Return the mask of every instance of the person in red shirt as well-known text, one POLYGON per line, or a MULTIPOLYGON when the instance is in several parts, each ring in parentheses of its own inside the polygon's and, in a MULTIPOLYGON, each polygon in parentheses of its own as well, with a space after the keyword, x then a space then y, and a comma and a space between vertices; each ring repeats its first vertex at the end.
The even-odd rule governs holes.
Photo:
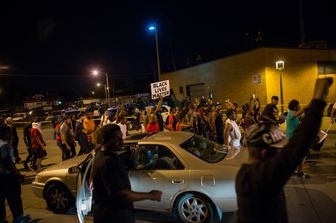
POLYGON ((34 155, 33 160, 33 169, 36 169, 34 170, 39 171, 41 167, 42 158, 44 157, 45 152, 45 148, 46 144, 43 138, 42 133, 41 126, 41 122, 34 122, 32 123, 31 136, 31 140, 32 150, 34 155))
POLYGON ((153 114, 151 114, 150 118, 150 122, 147 124, 146 129, 147 132, 156 132, 160 131, 160 127, 158 123, 155 115, 153 114))

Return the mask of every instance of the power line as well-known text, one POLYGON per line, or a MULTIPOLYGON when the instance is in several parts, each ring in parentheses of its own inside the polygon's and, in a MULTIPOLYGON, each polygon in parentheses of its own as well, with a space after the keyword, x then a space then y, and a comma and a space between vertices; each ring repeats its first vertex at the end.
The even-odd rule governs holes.
MULTIPOLYGON (((81 78, 85 76, 91 76, 89 75, 73 75, 55 74, 0 74, 0 76, 13 77, 34 77, 53 78, 81 78)), ((109 73, 110 76, 117 77, 121 77, 134 76, 134 77, 149 76, 153 74, 151 73, 137 73, 119 74, 111 74, 109 73)))
MULTIPOLYGON (((0 74, 0 78, 1 76, 6 77, 12 77, 29 78, 33 77, 40 78, 38 77, 43 78, 82 78, 90 75, 73 75, 55 74, 0 74)), ((110 74, 109 72, 109 76, 110 76, 113 78, 117 77, 119 78, 123 77, 127 78, 128 76, 137 77, 151 76, 153 74, 151 73, 137 73, 119 74, 110 74)))

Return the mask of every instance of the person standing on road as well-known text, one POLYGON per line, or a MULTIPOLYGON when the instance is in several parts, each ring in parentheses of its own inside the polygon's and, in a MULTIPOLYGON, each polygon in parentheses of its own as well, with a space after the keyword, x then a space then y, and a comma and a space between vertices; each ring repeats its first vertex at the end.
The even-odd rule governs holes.
POLYGON ((60 131, 61 125, 64 123, 60 121, 60 122, 57 123, 55 129, 56 139, 56 143, 57 145, 60 149, 62 153, 62 161, 66 160, 67 159, 66 154, 67 152, 63 146, 62 141, 62 139, 60 131))
POLYGON ((63 151, 65 155, 65 159, 68 159, 74 157, 76 154, 76 150, 75 148, 76 144, 74 138, 74 137, 71 131, 72 119, 69 115, 65 115, 63 121, 64 119, 63 123, 60 128, 60 133, 62 141, 62 151, 63 151))
POLYGON ((45 156, 45 148, 46 144, 43 138, 41 126, 41 121, 40 123, 38 119, 36 121, 32 123, 31 134, 31 140, 33 155, 33 169, 37 171, 39 171, 41 167, 42 158, 45 156))
POLYGON ((154 112, 155 116, 156 114, 156 119, 159 126, 160 131, 163 131, 164 129, 164 121, 162 115, 162 108, 163 98, 164 97, 160 96, 159 101, 154 112))
POLYGON ((135 223, 135 220, 133 210, 133 202, 138 201, 147 200, 160 201, 162 193, 161 191, 153 191, 146 193, 132 191, 129 179, 122 160, 119 157, 116 152, 121 150, 122 146, 122 134, 119 126, 114 124, 104 126, 100 129, 97 137, 98 147, 93 166, 92 174, 93 184, 93 205, 92 209, 93 213, 93 219, 94 223, 104 223, 108 222, 125 223, 135 223))
POLYGON ((101 116, 100 127, 102 127, 108 124, 110 124, 109 115, 109 114, 108 110, 105 110, 104 114, 101 116))
POLYGON ((83 122, 85 118, 85 115, 82 113, 81 112, 78 116, 78 120, 76 125, 75 134, 75 138, 80 146, 80 149, 78 155, 86 154, 90 152, 91 151, 89 145, 88 138, 86 132, 86 130, 83 125, 83 122))
POLYGON ((14 151, 15 163, 19 163, 21 161, 21 157, 20 159, 18 151, 19 138, 18 136, 16 127, 13 124, 13 122, 12 117, 8 117, 6 120, 6 123, 9 128, 10 133, 9 138, 9 144, 13 147, 14 151))
POLYGON ((225 145, 229 146, 227 147, 229 148, 233 147, 236 149, 240 149, 240 145, 241 133, 238 125, 236 122, 237 115, 235 111, 231 109, 229 109, 228 111, 227 109, 226 116, 228 117, 226 121, 225 120, 224 139, 225 145))
POLYGON ((149 117, 149 122, 146 127, 146 132, 156 132, 160 131, 160 127, 157 121, 155 114, 151 114, 150 119, 149 117))
POLYGON ((222 118, 220 114, 217 110, 216 105, 212 105, 211 108, 211 113, 209 114, 209 118, 211 129, 212 140, 217 142, 222 145, 223 143, 224 145, 224 126, 222 118))
POLYGON ((21 175, 17 169, 14 163, 15 158, 14 155, 14 150, 11 145, 7 141, 9 132, 9 128, 4 125, 0 125, 0 187, 0 222, 3 223, 7 222, 6 219, 6 214, 5 201, 6 199, 10 209, 13 216, 13 223, 27 223, 29 222, 27 217, 23 216, 23 208, 21 196, 21 188, 20 181, 22 182, 24 180, 24 176, 21 175))
POLYGON ((28 153, 28 155, 25 161, 24 162, 24 168, 27 170, 29 170, 28 162, 32 162, 33 154, 31 142, 31 134, 30 134, 32 126, 32 122, 27 122, 29 123, 25 125, 23 131, 23 139, 27 149, 28 153))
POLYGON ((276 124, 278 121, 279 112, 277 106, 279 100, 278 96, 272 96, 270 104, 267 104, 262 113, 262 120, 270 120, 275 122, 276 124))
POLYGON ((332 82, 332 78, 325 78, 316 80, 314 95, 309 107, 306 111, 303 119, 291 138, 288 143, 284 133, 274 122, 268 121, 261 122, 251 126, 246 132, 246 140, 249 154, 248 161, 242 165, 237 174, 235 183, 238 202, 238 222, 266 222, 270 223, 279 222, 288 222, 286 203, 283 188, 308 151, 319 130, 324 108, 326 105, 326 99, 332 82))
POLYGON ((128 133, 127 128, 127 121, 125 117, 126 116, 121 115, 118 117, 117 124, 120 128, 122 133, 122 137, 124 141, 125 140, 127 136, 128 133))
MULTIPOLYGON (((292 138, 296 129, 298 126, 300 122, 299 116, 306 110, 301 108, 299 101, 295 99, 294 99, 289 102, 288 109, 289 109, 288 113, 286 117, 286 136, 288 140, 292 138)), ((310 175, 307 174, 303 172, 303 167, 305 162, 305 158, 304 157, 301 163, 298 167, 295 172, 296 175, 303 178, 310 178, 310 175)))
POLYGON ((95 139, 94 135, 95 131, 95 123, 93 119, 92 118, 92 113, 90 112, 86 112, 85 116, 86 116, 83 122, 83 126, 86 131, 90 148, 94 148, 95 146, 95 139))

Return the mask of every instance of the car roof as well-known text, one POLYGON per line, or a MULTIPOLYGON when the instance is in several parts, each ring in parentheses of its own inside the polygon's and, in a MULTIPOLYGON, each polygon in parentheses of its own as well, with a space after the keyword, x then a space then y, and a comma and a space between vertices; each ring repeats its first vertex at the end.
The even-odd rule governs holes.
POLYGON ((182 143, 191 138, 194 134, 189 132, 172 131, 168 132, 162 131, 164 132, 157 132, 157 133, 144 138, 139 141, 139 142, 144 143, 158 143, 156 142, 164 143, 168 143, 178 145, 182 144, 182 143))

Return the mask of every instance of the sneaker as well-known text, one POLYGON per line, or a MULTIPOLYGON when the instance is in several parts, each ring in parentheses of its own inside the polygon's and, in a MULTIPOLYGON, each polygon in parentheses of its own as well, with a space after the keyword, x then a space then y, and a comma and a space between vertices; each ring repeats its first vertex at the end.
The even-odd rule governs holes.
POLYGON ((29 215, 25 215, 27 216, 22 216, 18 217, 12 221, 14 222, 12 223, 29 223, 31 219, 29 215))
POLYGON ((311 178, 310 175, 307 174, 303 172, 299 172, 295 174, 297 175, 297 176, 302 178, 307 179, 311 178))

